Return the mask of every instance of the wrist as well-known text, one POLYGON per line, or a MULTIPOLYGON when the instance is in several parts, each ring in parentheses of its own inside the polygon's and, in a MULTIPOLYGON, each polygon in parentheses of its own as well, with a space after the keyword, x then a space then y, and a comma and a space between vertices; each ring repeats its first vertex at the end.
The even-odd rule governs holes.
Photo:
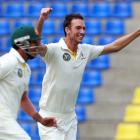
POLYGON ((44 22, 47 18, 42 14, 40 16, 40 20, 44 22))
POLYGON ((38 112, 37 112, 32 116, 33 120, 35 120, 37 122, 42 122, 42 118, 38 112))

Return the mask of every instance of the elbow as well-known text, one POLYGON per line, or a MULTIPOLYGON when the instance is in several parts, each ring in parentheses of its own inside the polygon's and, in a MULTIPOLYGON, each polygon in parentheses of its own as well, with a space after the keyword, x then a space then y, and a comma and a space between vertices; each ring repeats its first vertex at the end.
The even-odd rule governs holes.
POLYGON ((38 31, 39 30, 35 28, 35 33, 40 36, 42 34, 38 31))
POLYGON ((114 48, 113 52, 116 53, 120 51, 122 49, 117 49, 119 48, 115 49, 114 48))
POLYGON ((123 47, 121 46, 114 46, 113 49, 114 54, 116 52, 117 52, 121 51, 123 47))
POLYGON ((22 96, 21 101, 25 101, 28 97, 27 96, 27 92, 25 90, 22 96))

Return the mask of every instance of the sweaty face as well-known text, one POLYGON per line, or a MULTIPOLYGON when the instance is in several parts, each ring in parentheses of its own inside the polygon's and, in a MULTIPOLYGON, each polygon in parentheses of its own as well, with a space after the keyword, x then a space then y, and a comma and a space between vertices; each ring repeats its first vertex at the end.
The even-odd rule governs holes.
POLYGON ((78 19, 74 19, 71 21, 71 25, 68 29, 67 35, 69 36, 71 40, 75 41, 75 43, 81 43, 85 35, 85 25, 84 20, 78 19))

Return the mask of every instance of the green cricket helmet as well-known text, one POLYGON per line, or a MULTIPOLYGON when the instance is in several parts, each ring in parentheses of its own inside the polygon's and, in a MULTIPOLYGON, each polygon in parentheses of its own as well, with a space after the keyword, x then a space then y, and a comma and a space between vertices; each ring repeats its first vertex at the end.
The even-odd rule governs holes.
POLYGON ((18 28, 13 32, 13 33, 11 37, 11 45, 13 46, 17 44, 17 43, 21 43, 25 41, 36 41, 41 40, 41 36, 37 35, 35 32, 34 27, 30 26, 22 26, 18 28))
POLYGON ((33 46, 29 45, 32 43, 30 42, 36 42, 42 39, 41 38, 41 37, 35 33, 34 27, 30 26, 22 26, 18 28, 14 31, 14 32, 11 37, 11 44, 13 47, 14 48, 17 50, 18 48, 22 48, 27 55, 28 57, 28 59, 32 59, 37 55, 32 54, 35 53, 36 53, 36 50, 34 53, 34 49, 33 51, 29 51, 29 48, 32 48, 30 47, 35 48, 39 46, 33 46))

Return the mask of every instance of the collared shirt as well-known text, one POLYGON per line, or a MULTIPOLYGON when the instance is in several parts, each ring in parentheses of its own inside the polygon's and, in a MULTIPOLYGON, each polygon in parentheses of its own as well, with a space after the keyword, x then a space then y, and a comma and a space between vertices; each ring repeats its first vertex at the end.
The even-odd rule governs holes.
POLYGON ((18 111, 20 106, 21 98, 24 92, 28 90, 28 85, 31 72, 29 67, 28 64, 26 64, 24 60, 16 50, 12 48, 9 53, 6 54, 0 57, 0 111, 0 117, 11 118, 11 117, 16 119, 18 111))
POLYGON ((55 43, 47 44, 48 49, 46 54, 44 58, 43 59, 47 65, 46 73, 45 73, 42 85, 42 94, 40 102, 40 108, 50 112, 61 113, 63 114, 73 112, 75 108, 76 101, 78 94, 80 84, 85 67, 88 61, 97 57, 101 53, 104 48, 104 46, 95 46, 87 44, 79 44, 78 46, 77 53, 75 59, 72 59, 72 55, 66 44, 62 38, 58 43, 55 43))

